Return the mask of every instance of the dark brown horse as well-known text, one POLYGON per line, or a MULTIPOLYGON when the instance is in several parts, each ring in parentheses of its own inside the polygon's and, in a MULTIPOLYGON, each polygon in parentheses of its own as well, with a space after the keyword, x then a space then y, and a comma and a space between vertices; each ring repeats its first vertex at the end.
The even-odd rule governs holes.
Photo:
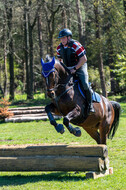
POLYGON ((44 63, 43 59, 42 61, 41 59, 42 67, 42 73, 44 76, 46 83, 48 96, 52 99, 52 103, 46 106, 45 110, 49 118, 51 124, 55 127, 57 131, 61 133, 61 134, 64 133, 64 128, 62 124, 57 124, 52 114, 53 113, 57 115, 62 115, 63 117, 63 123, 67 128, 70 132, 76 136, 80 136, 81 135, 81 131, 78 127, 74 128, 70 123, 72 123, 83 128, 98 144, 106 144, 107 137, 112 139, 118 127, 120 112, 120 104, 114 101, 110 101, 104 97, 100 96, 101 100, 98 104, 98 102, 93 102, 95 113, 91 115, 87 115, 86 112, 86 101, 82 95, 81 95, 79 90, 78 88, 77 81, 76 84, 73 80, 73 76, 69 73, 69 70, 62 64, 57 62, 56 63, 54 57, 51 62, 44 63))

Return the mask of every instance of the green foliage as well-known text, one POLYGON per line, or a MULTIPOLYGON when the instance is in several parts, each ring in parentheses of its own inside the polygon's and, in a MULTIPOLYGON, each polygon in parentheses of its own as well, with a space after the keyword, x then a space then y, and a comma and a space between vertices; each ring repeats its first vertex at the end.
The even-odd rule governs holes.
POLYGON ((117 58, 119 59, 117 59, 114 72, 117 74, 117 79, 118 77, 120 87, 124 89, 126 89, 126 57, 123 55, 119 55, 118 53, 117 58))
POLYGON ((40 92, 36 92, 38 93, 34 94, 34 99, 30 100, 27 100, 27 94, 17 94, 16 93, 15 98, 12 102, 10 106, 11 107, 24 106, 22 107, 31 106, 43 106, 47 105, 50 101, 50 100, 49 98, 45 98, 45 94, 40 92))
POLYGON ((21 92, 23 95, 24 91, 24 85, 22 81, 20 79, 18 82, 18 86, 16 90, 18 91, 16 92, 21 92))
POLYGON ((117 69, 115 69, 115 71, 118 75, 119 76, 123 78, 125 81, 126 79, 126 57, 123 55, 119 55, 118 53, 117 58, 117 60, 116 65, 115 65, 117 69))
MULTIPOLYGON (((89 67, 88 71, 89 73, 89 80, 92 84, 94 86, 94 90, 98 92, 98 93, 102 93, 101 86, 100 77, 98 68, 94 67, 89 67)), ((105 66, 104 68, 104 72, 106 84, 107 93, 108 92, 110 91, 110 70, 108 66, 105 66)))

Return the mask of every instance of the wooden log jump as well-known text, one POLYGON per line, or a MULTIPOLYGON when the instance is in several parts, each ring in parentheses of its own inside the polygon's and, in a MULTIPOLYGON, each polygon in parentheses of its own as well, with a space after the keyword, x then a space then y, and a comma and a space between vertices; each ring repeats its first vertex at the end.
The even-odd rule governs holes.
MULTIPOLYGON (((44 106, 38 106, 34 107, 23 107, 13 108, 9 108, 8 111, 9 111, 14 114, 12 115, 14 116, 5 119, 5 122, 11 122, 15 123, 19 122, 19 123, 23 122, 38 121, 42 120, 45 121, 48 119, 47 112, 46 114, 44 106)), ((55 120, 56 119, 60 119, 61 117, 62 116, 58 116, 54 115, 55 120)))
POLYGON ((83 171, 81 172, 90 171, 90 172, 86 174, 87 179, 88 178, 90 177, 95 178, 100 177, 112 173, 112 168, 110 172, 108 155, 107 146, 103 145, 98 145, 94 146, 90 145, 86 146, 78 146, 56 145, 44 145, 38 146, 33 145, 35 146, 0 146, 0 171, 83 171))

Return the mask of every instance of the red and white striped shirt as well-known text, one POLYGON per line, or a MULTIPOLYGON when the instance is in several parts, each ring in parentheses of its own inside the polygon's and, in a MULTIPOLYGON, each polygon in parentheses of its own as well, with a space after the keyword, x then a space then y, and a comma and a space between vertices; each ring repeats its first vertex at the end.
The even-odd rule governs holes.
MULTIPOLYGON (((84 48, 78 41, 74 41, 72 47, 70 48, 72 48, 74 53, 80 58, 86 54, 86 52, 84 48)), ((61 44, 59 44, 59 46, 57 48, 57 56, 58 58, 62 58, 60 54, 60 52, 61 44)), ((68 47, 64 47, 64 48, 68 48, 69 46, 69 45, 68 43, 68 47)))

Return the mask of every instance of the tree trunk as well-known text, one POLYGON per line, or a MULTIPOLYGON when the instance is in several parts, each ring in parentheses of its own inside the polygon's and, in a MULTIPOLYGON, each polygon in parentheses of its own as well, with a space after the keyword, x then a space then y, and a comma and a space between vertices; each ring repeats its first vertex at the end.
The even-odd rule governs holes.
POLYGON ((38 36, 39 42, 40 56, 40 60, 43 56, 43 46, 42 33, 42 22, 40 13, 39 11, 38 20, 38 36))
POLYGON ((30 83, 29 81, 30 85, 30 94, 29 99, 33 99, 33 90, 34 92, 33 85, 34 81, 33 76, 33 29, 30 25, 29 27, 29 49, 30 47, 29 51, 30 63, 30 83))
POLYGON ((66 10, 64 6, 62 8, 62 24, 63 28, 67 28, 67 19, 66 10))
MULTIPOLYGON (((29 81, 30 85, 30 94, 29 99, 33 99, 34 97, 33 98, 34 88, 34 68, 33 53, 33 30, 36 23, 36 21, 38 17, 38 13, 40 9, 41 5, 39 0, 36 2, 38 3, 37 6, 36 12, 35 16, 33 20, 33 22, 31 25, 31 20, 32 20, 30 16, 30 14, 28 14, 29 31, 29 49, 30 65, 30 74, 29 72, 30 79, 30 83, 29 81)), ((33 1, 29 0, 29 7, 31 7, 32 2, 33 1)))
POLYGON ((50 56, 54 56, 53 43, 53 34, 50 30, 49 37, 49 43, 48 41, 49 47, 49 52, 50 56))
POLYGON ((111 80, 110 78, 111 84, 111 92, 112 94, 116 94, 117 88, 118 87, 117 82, 115 79, 116 78, 116 74, 113 71, 115 67, 114 64, 114 52, 112 39, 111 35, 110 31, 111 33, 111 19, 110 10, 112 5, 110 4, 108 8, 108 4, 103 0, 102 1, 104 14, 104 18, 105 28, 107 36, 107 40, 105 41, 107 41, 108 57, 109 57, 108 59, 108 63, 110 70, 110 76, 111 80))
POLYGON ((10 78, 10 100, 13 100, 14 98, 14 69, 13 54, 13 39, 11 39, 9 45, 9 55, 8 53, 9 57, 9 64, 10 78))
POLYGON ((86 24, 85 20, 86 20, 86 15, 88 7, 86 1, 84 0, 82 2, 83 4, 85 16, 85 19, 83 22, 83 34, 82 43, 85 48, 86 42, 86 24))
MULTIPOLYGON (((42 23, 40 11, 39 10, 38 19, 38 36, 39 42, 40 56, 40 61, 43 56, 43 46, 42 33, 42 23)), ((45 83, 42 77, 43 87, 44 85, 44 90, 45 98, 47 98, 46 87, 45 83)))
POLYGON ((76 0, 77 16, 78 20, 78 26, 79 36, 79 40, 82 45, 83 43, 83 30, 82 17, 80 7, 80 0, 76 0))
POLYGON ((31 24, 30 10, 32 3, 32 1, 30 0, 29 1, 27 6, 27 2, 28 1, 24 0, 24 16, 25 26, 24 24, 25 32, 25 51, 26 67, 26 73, 27 77, 26 75, 27 81, 27 99, 33 99, 34 87, 33 89, 34 85, 34 80, 33 67, 34 69, 33 62, 33 30, 36 23, 36 19, 38 18, 38 13, 40 9, 41 5, 39 0, 37 2, 37 7, 35 16, 33 20, 33 23, 31 24))
POLYGON ((62 6, 60 4, 54 11, 54 1, 56 0, 51 0, 51 5, 50 9, 49 6, 47 2, 44 2, 44 6, 45 14, 47 22, 48 32, 49 32, 48 41, 49 49, 49 53, 52 57, 54 55, 53 46, 53 38, 55 26, 55 16, 57 12, 58 12, 60 7, 62 6))
POLYGON ((8 55, 9 61, 9 65, 10 81, 10 92, 9 99, 12 100, 14 99, 14 69, 13 54, 14 50, 13 49, 13 45, 12 30, 12 16, 13 18, 12 11, 12 7, 10 3, 6 3, 5 1, 6 12, 7 16, 8 32, 9 46, 9 51, 8 55))
POLYGON ((24 50, 25 56, 26 72, 26 87, 27 99, 29 99, 30 95, 30 91, 29 76, 29 32, 28 17, 28 13, 27 4, 26 0, 24 0, 24 36, 25 46, 24 50))
POLYGON ((3 27, 3 38, 4 52, 4 96, 8 95, 7 94, 7 80, 8 82, 7 73, 7 49, 6 44, 7 46, 6 41, 7 43, 7 37, 6 32, 7 34, 6 27, 6 12, 4 12, 3 27))
POLYGON ((96 38, 98 42, 97 46, 98 45, 97 51, 99 52, 97 52, 98 58, 99 71, 100 75, 100 79, 102 91, 102 94, 106 97, 107 95, 105 83, 105 80, 103 66, 103 60, 101 46, 101 42, 100 27, 99 19, 98 4, 98 0, 95 0, 94 5, 95 22, 96 28, 96 38))
POLYGON ((3 97, 4 97, 4 93, 2 88, 0 84, 0 98, 3 97))
MULTIPOLYGON (((68 23, 68 28, 71 29, 71 15, 70 8, 70 4, 69 4, 68 5, 67 15, 68 23)), ((68 4, 69 2, 68 0, 68 4)))

